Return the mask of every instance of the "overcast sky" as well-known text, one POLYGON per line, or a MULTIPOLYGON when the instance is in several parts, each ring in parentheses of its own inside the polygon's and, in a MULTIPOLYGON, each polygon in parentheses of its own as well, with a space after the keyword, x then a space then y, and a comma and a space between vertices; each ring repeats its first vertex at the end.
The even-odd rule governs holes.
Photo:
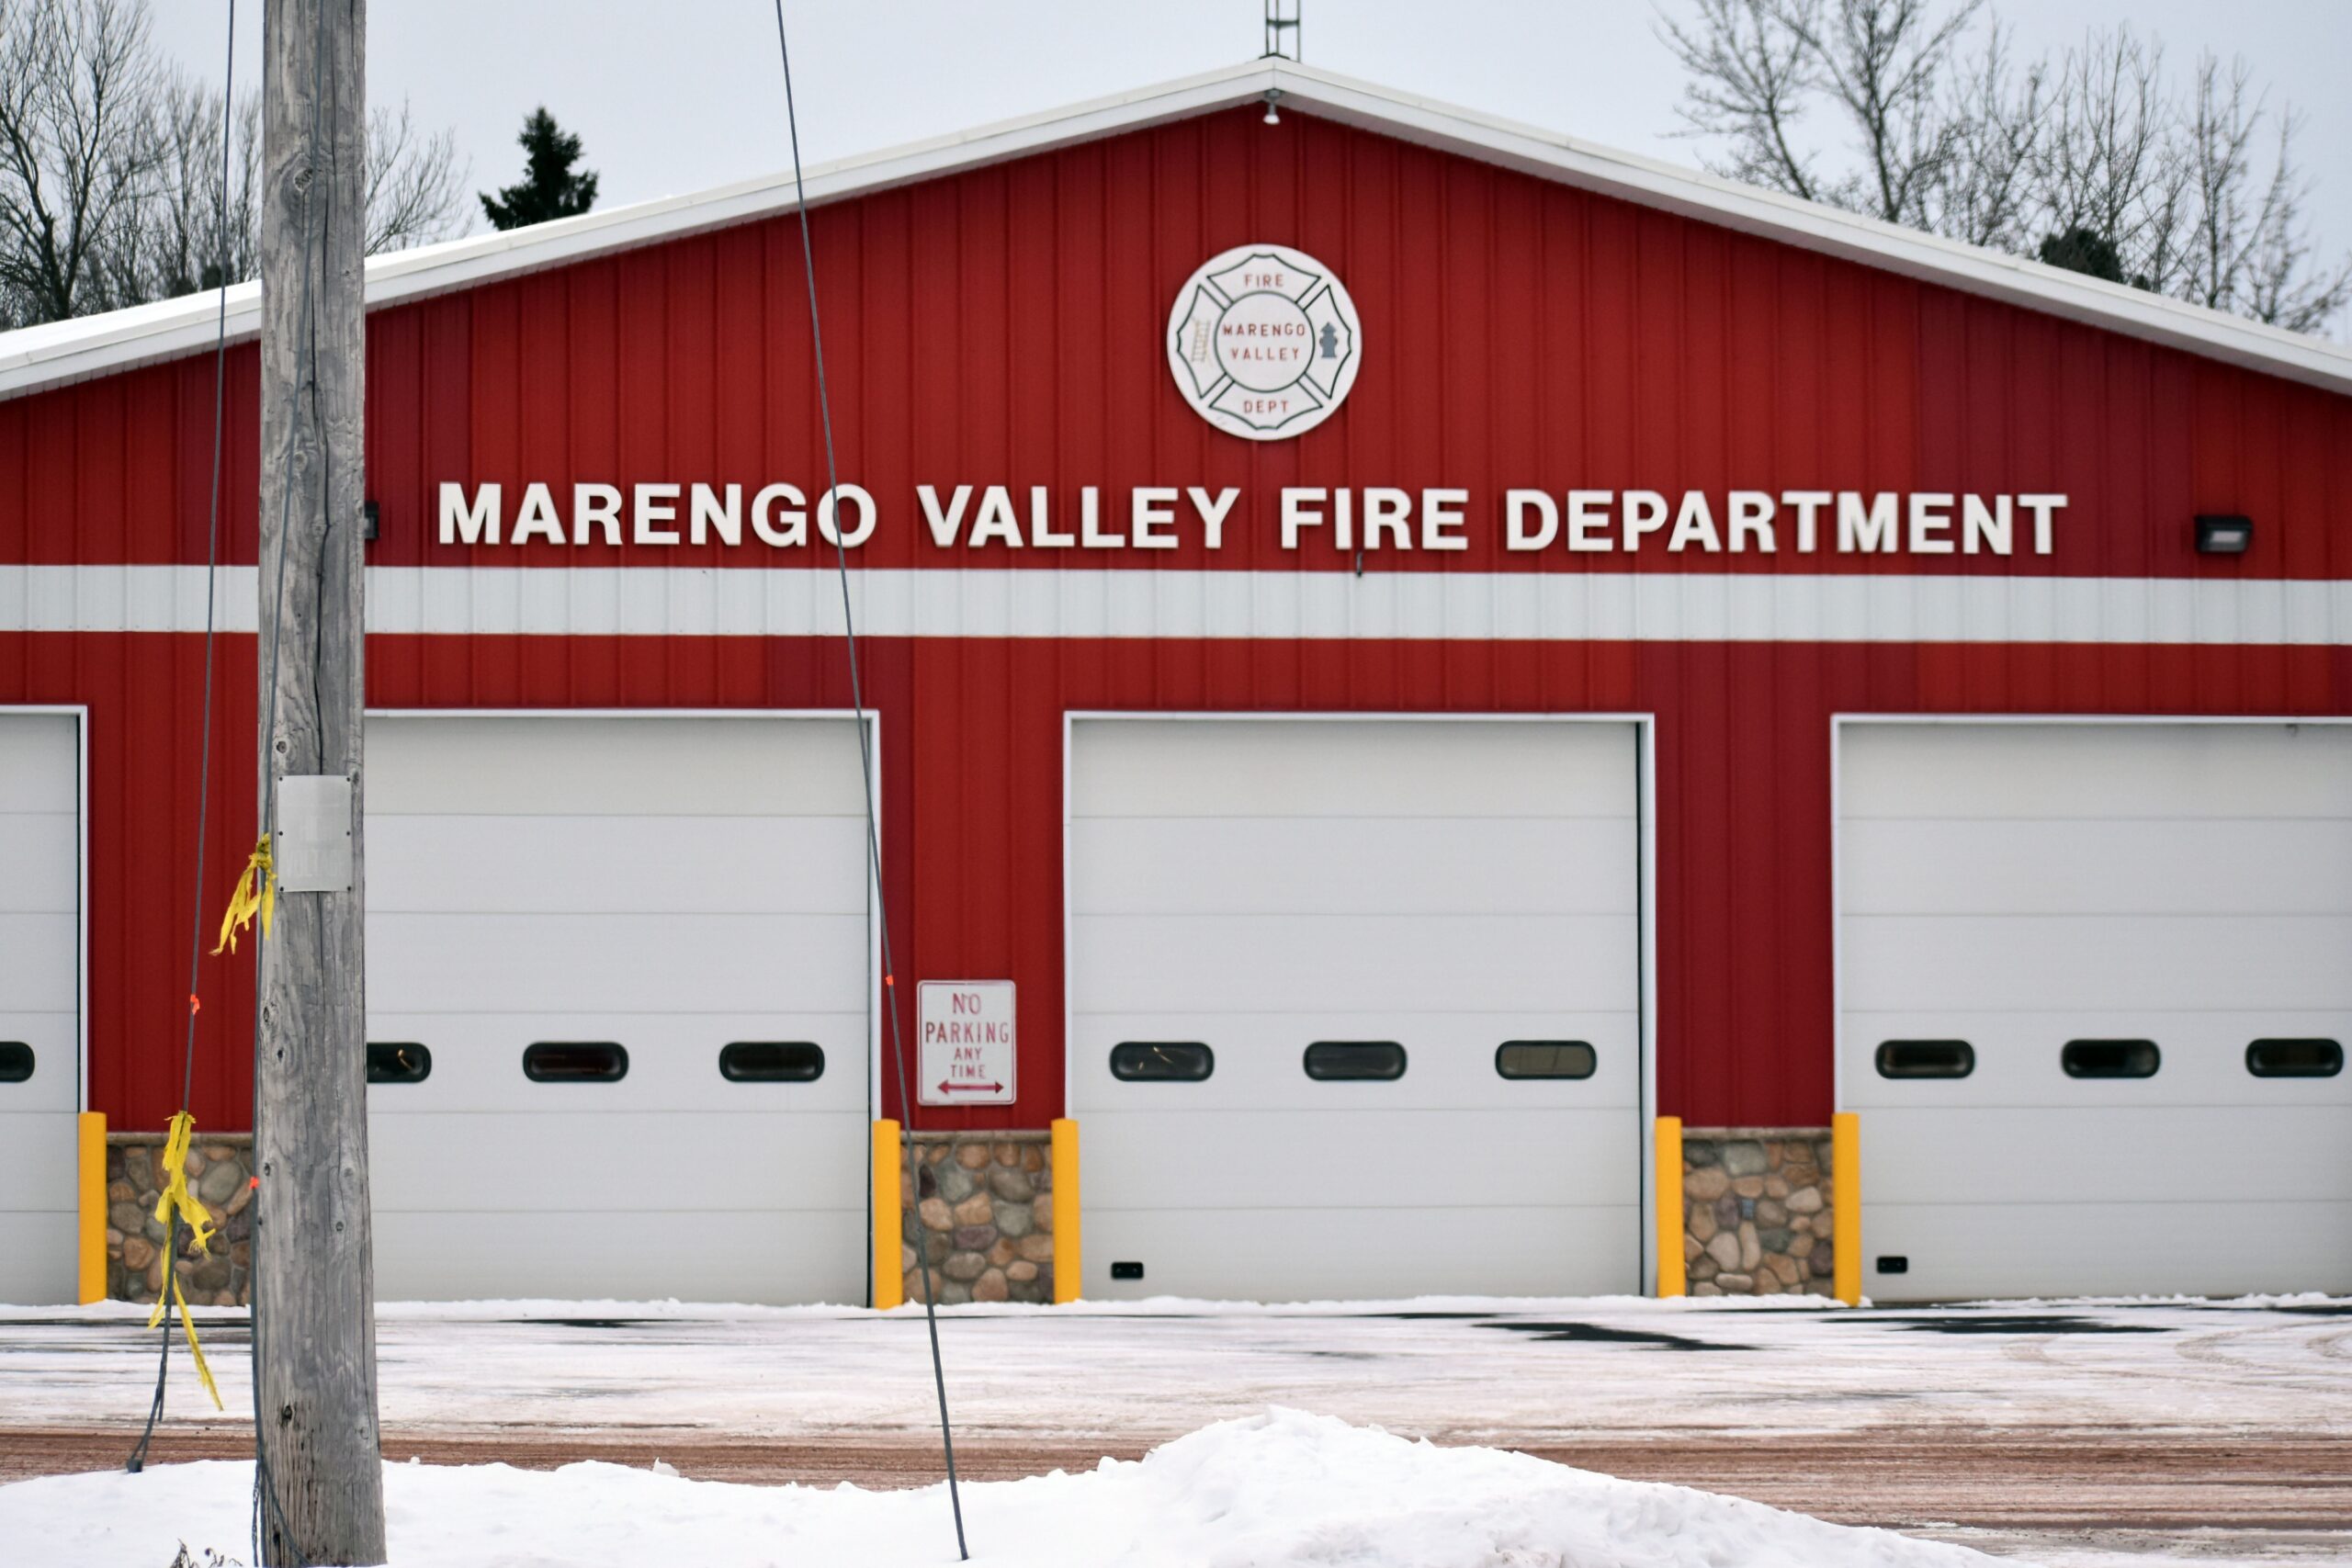
MULTIPOLYGON (((516 179, 522 156, 512 140, 527 110, 541 102, 585 141, 585 164, 601 174, 600 207, 693 190, 788 165, 770 0, 379 0, 369 7, 370 101, 409 100, 424 126, 453 128, 478 189, 516 179)), ((1259 53, 1262 0, 788 0, 804 153, 811 163, 1044 109, 1249 59, 1259 53)), ((1655 36, 1655 10, 1643 0, 1306 0, 1305 58, 1309 63, 1634 151, 1695 164, 1698 147, 1672 135, 1680 70, 1655 36)), ((2313 209, 2325 251, 2352 247, 2352 97, 2343 84, 2352 55, 2352 0, 2021 0, 2004 8, 2024 54, 2058 49, 2123 19, 2161 38, 2183 70, 2201 49, 2239 55, 2307 117, 2301 158, 2320 186, 2313 209)), ((225 0, 161 0, 154 21, 164 47, 192 69, 219 79, 225 0)), ((242 0, 237 11, 239 80, 257 83, 260 0, 242 0)))

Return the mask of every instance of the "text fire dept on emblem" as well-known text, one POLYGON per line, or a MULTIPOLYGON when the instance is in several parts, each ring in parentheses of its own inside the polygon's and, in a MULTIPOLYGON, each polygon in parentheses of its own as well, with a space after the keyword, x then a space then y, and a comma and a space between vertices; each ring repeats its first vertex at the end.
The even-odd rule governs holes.
POLYGON ((1168 344, 1171 369, 1182 396, 1210 423, 1249 440, 1275 440, 1296 436, 1324 421, 1348 395, 1360 363, 1360 326, 1353 302, 1330 269, 1300 252, 1275 245, 1250 245, 1225 252, 1200 267, 1179 291, 1171 314, 1168 344))

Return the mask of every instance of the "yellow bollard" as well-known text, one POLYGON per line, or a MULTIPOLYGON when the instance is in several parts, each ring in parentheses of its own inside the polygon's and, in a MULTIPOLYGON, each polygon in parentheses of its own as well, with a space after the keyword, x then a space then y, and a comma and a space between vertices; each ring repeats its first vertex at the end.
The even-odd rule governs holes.
POLYGON ((1054 1224, 1054 1301, 1057 1303, 1077 1301, 1081 1295, 1081 1233, 1079 1160, 1079 1126, 1074 1120, 1057 1119, 1051 1123, 1052 1211, 1054 1224))
POLYGON ((872 1224, 873 1247, 871 1300, 875 1308, 888 1310, 904 1302, 903 1240, 903 1156, 899 1122, 889 1120, 876 1120, 872 1126, 872 1224))
POLYGON ((1655 1123, 1655 1156, 1656 1224, 1657 1253, 1656 1294, 1662 1299, 1687 1295, 1687 1262, 1682 1247, 1686 1229, 1684 1207, 1682 1122, 1679 1117, 1658 1117, 1655 1123))
POLYGON ((107 1298, 107 1260, 105 1235, 107 1226, 106 1118, 102 1112, 85 1111, 77 1118, 78 1255, 78 1297, 85 1305, 107 1298))
POLYGON ((1859 1168, 1859 1128, 1857 1113, 1843 1112, 1833 1115, 1833 1205, 1834 1282, 1837 1298, 1852 1306, 1861 1303, 1861 1222, 1859 1168))

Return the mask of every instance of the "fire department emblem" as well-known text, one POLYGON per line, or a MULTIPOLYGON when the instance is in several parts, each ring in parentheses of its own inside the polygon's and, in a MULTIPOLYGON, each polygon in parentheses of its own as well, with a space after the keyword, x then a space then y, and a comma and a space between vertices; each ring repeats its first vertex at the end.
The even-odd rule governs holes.
POLYGON ((1300 252, 1273 245, 1251 245, 1227 251, 1198 268, 1178 293, 1169 327, 1169 361, 1179 389, 1196 412, 1216 427, 1246 439, 1264 441, 1295 437, 1324 421, 1345 399, 1356 376, 1361 354, 1359 320, 1351 299, 1330 269, 1300 252))

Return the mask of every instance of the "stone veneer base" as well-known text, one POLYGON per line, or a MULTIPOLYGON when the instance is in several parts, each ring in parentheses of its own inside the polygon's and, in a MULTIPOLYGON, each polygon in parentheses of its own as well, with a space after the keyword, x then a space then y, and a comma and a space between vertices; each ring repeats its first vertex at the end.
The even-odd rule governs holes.
POLYGON ((1686 1128, 1683 1133, 1684 1253, 1690 1296, 1796 1294, 1834 1295, 1832 1137, 1827 1128, 1686 1128))
MULTIPOLYGON (((213 1214, 215 1233, 209 1251, 198 1252, 190 1236, 183 1234, 177 1268, 182 1291, 191 1304, 231 1306, 248 1304, 252 1221, 246 1212, 252 1199, 250 1134, 204 1136, 191 1147, 187 1165, 190 1189, 213 1214)), ((164 1224, 153 1216, 163 1184, 164 1133, 108 1133, 107 1140, 107 1293, 110 1299, 152 1303, 164 1288, 164 1224)))
POLYGON ((906 1198, 901 1259, 906 1301, 923 1301, 922 1257, 927 1256, 942 1305, 970 1302, 1051 1303, 1054 1298, 1051 1134, 1047 1132, 921 1133, 911 1134, 902 1190, 906 1198))

